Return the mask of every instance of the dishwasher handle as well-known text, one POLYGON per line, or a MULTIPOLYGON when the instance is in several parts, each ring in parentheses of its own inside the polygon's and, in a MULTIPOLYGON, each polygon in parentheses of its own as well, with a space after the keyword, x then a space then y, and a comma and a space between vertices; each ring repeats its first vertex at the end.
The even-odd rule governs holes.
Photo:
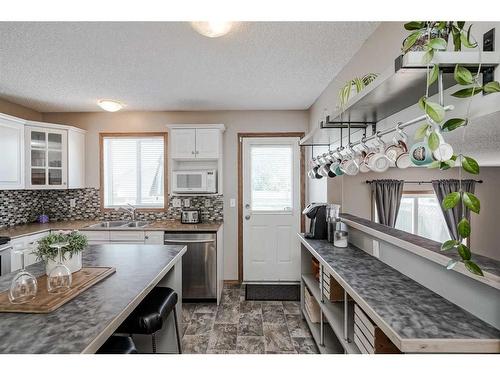
POLYGON ((206 239, 194 240, 174 239, 164 239, 164 243, 167 244, 167 243, 178 244, 198 243, 213 243, 217 241, 214 239, 206 239))

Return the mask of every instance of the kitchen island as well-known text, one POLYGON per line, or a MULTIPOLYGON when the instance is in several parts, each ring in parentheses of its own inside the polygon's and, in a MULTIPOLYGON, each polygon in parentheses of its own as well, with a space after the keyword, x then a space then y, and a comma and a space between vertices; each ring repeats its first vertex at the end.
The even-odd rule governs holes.
MULTIPOLYGON (((42 314, 0 313, 0 353, 95 353, 106 340, 155 286, 168 286, 176 290, 182 301, 182 256, 186 250, 186 246, 174 245, 108 244, 90 246, 83 252, 83 266, 111 266, 116 268, 116 273, 95 285, 52 313, 42 314)), ((159 335, 158 352, 175 351, 175 340, 172 315, 159 335)), ((150 344, 148 337, 133 337, 140 352, 149 348, 150 344)), ((15 272, 0 277, 0 291, 7 290, 15 272)), ((41 262, 26 268, 36 276, 42 275, 45 270, 41 262)), ((179 301, 178 315, 182 311, 179 301)), ((42 289, 47 286, 39 285, 42 289)))

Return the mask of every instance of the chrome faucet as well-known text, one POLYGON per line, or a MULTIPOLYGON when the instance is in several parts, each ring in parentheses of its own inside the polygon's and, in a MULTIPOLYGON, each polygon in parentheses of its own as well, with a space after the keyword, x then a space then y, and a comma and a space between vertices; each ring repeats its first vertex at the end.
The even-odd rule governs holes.
POLYGON ((128 212, 131 216, 133 221, 136 221, 136 212, 137 208, 132 205, 128 203, 126 205, 130 207, 121 206, 118 208, 116 209, 118 210, 122 210, 128 212))

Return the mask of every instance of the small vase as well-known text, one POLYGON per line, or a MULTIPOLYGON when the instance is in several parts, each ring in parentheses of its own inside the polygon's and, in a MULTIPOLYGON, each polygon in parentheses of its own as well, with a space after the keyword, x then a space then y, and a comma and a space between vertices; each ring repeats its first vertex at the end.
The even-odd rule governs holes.
MULTIPOLYGON (((68 252, 64 254, 64 259, 62 263, 73 273, 78 271, 82 269, 82 252, 77 253, 70 257, 68 252)), ((46 274, 48 275, 54 266, 55 267, 57 264, 57 262, 53 260, 48 260, 46 263, 46 274)))

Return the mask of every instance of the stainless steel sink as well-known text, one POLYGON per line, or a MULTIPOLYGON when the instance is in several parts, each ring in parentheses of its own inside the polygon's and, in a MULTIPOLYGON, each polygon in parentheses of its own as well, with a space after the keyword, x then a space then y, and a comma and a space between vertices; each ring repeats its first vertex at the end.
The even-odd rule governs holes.
POLYGON ((124 226, 124 227, 137 228, 142 228, 148 225, 150 223, 146 221, 132 221, 125 225, 124 226))
POLYGON ((99 223, 88 226, 87 228, 102 229, 115 229, 136 228, 143 228, 149 224, 149 222, 147 221, 105 221, 100 223, 99 223))
POLYGON ((100 223, 94 224, 89 226, 89 228, 114 228, 123 226, 129 223, 129 221, 105 221, 100 223))

